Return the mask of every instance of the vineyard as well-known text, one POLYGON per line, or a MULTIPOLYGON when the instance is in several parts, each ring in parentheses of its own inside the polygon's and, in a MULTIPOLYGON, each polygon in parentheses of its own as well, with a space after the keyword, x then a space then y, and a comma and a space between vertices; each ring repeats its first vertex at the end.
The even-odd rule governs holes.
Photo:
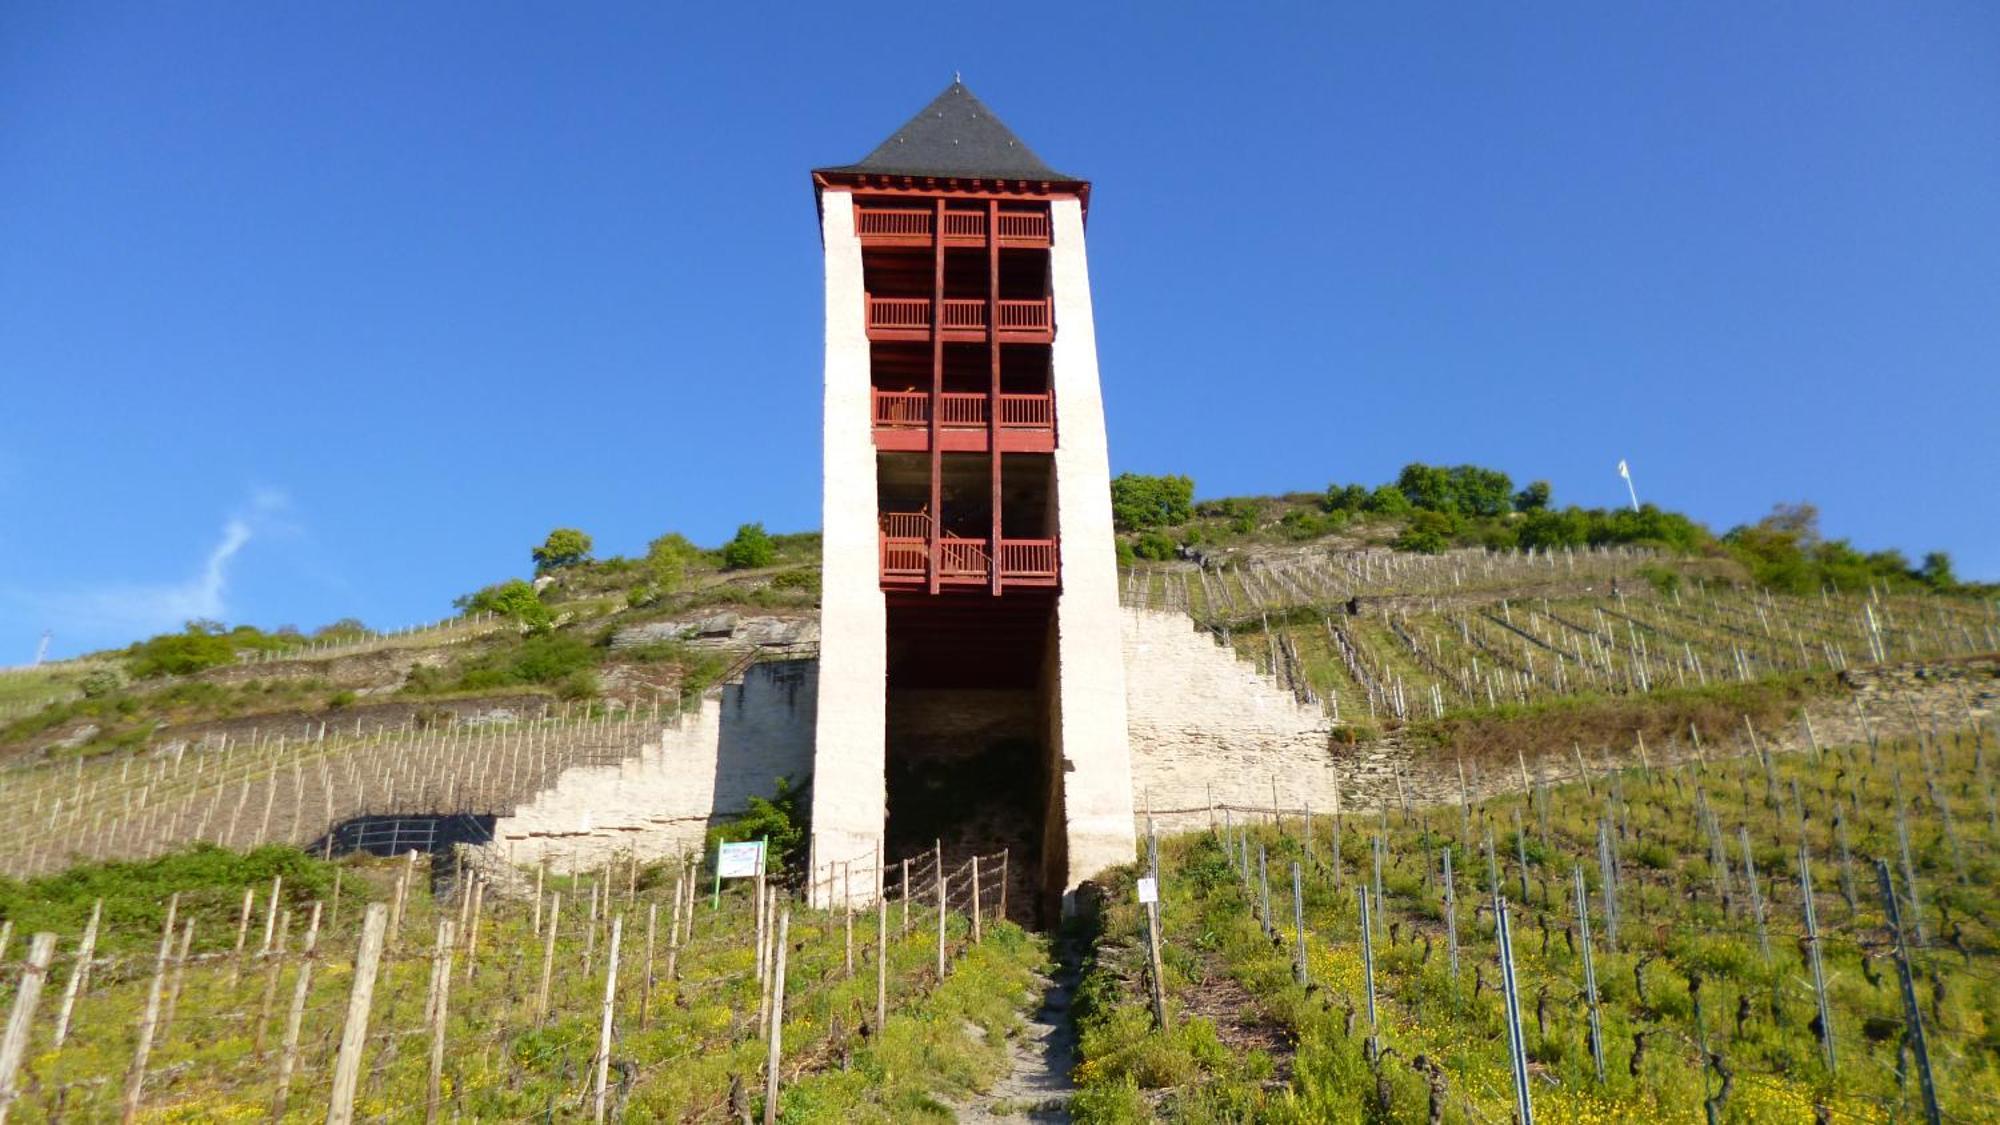
POLYGON ((1990 602, 1875 591, 1797 598, 1685 577, 1646 551, 1611 549, 1535 553, 1462 552, 1440 556, 1301 550, 1215 570, 1188 565, 1130 570, 1122 587, 1125 604, 1184 612, 1303 699, 1322 702, 1336 721, 1408 720, 1567 696, 1645 693, 1664 687, 1695 687, 1887 662, 1923 660, 2000 650, 2000 623, 1990 602))
POLYGON ((310 737, 264 736, 209 738, 146 756, 122 755, 35 762, 0 771, 0 799, 18 814, 0 826, 0 870, 17 877, 59 870, 74 861, 152 856, 202 841, 239 849, 263 844, 328 845, 333 828, 364 817, 420 813, 429 818, 504 815, 576 766, 615 765, 684 717, 678 711, 655 708, 617 712, 557 709, 549 716, 506 723, 354 728, 323 720, 310 737))
POLYGON ((1314 817, 1303 810, 1222 808, 1212 830, 1152 841, 1150 862, 1116 880, 1098 963, 1085 984, 1078 1120, 1609 1121, 1613 1120, 1830 1121, 1921 1119, 1982 1119, 2000 1090, 2000 809, 1989 734, 1969 724, 1954 731, 1807 754, 1751 754, 1666 768, 1592 769, 1571 782, 1457 806, 1314 817), (1160 878, 1160 996, 1148 998, 1147 915, 1131 902, 1134 873, 1160 878))
POLYGON ((408 857, 340 866, 294 861, 264 886, 192 886, 149 911, 107 911, 99 898, 79 932, 41 932, 23 940, 4 922, 10 1019, 0 1047, 0 1112, 13 1120, 357 1120, 738 1119, 776 1095, 787 1119, 950 1120, 941 1098, 964 1095, 1002 1069, 1005 1039, 1044 950, 1001 917, 1005 903, 980 897, 976 861, 942 872, 929 857, 883 868, 884 894, 850 910, 807 910, 771 878, 733 884, 718 893, 697 865, 618 863, 576 877, 513 873, 493 880, 408 857))

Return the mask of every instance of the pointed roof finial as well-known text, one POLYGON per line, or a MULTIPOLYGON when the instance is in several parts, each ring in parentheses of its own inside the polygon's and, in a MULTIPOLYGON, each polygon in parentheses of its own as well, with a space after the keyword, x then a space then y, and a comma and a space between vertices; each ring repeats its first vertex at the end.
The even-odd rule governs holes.
POLYGON ((962 84, 962 72, 956 69, 955 68, 953 80, 954 84, 962 84))

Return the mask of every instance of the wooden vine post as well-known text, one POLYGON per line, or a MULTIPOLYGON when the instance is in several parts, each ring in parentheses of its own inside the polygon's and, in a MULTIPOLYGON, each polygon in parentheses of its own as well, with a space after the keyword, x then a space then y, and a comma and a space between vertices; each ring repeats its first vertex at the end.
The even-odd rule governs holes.
POLYGON ((366 907, 360 942, 356 956, 353 982, 333 1074, 326 1125, 351 1125, 375 982, 379 969, 388 922, 388 906, 372 902, 366 907))

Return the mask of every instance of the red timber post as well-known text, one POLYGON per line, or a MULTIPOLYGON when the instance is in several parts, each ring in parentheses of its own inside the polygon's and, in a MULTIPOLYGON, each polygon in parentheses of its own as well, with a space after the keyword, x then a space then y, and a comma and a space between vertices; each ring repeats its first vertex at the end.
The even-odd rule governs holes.
POLYGON ((929 517, 930 523, 927 566, 929 592, 934 595, 940 592, 941 537, 943 525, 941 423, 943 383, 943 336, 945 273, 945 252, 944 229, 946 214, 945 198, 940 197, 935 200, 932 228, 934 259, 934 288, 931 314, 932 386, 929 405, 930 501, 929 517))
POLYGON ((1003 591, 1001 405, 1001 347, 999 333, 998 265, 999 261, 998 223, 998 200, 989 198, 987 202, 986 235, 989 268, 987 321, 991 379, 987 406, 991 499, 990 573, 991 593, 998 597, 1003 591))

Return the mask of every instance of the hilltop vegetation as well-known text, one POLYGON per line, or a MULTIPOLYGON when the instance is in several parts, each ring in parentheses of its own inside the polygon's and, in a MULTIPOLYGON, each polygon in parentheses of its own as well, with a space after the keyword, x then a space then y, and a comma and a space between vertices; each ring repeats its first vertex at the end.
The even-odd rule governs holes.
POLYGON ((555 702, 629 705, 692 701, 726 672, 732 658, 718 648, 694 646, 672 637, 614 651, 610 641, 622 628, 736 609, 782 614, 811 614, 818 598, 819 533, 771 534, 752 522, 725 544, 703 549, 676 532, 656 538, 642 557, 594 557, 592 537, 577 528, 558 528, 528 552, 536 578, 504 580, 455 600, 461 615, 420 633, 384 636, 349 618, 306 633, 289 625, 270 630, 203 620, 84 661, 7 677, 14 709, 0 712, 0 753, 27 747, 91 756, 136 748, 175 726, 300 713, 332 718, 372 703, 400 700, 427 705, 499 694, 544 696, 555 702))
POLYGON ((1472 465, 1450 467, 1411 463, 1393 481, 1372 487, 1354 483, 1329 485, 1323 492, 1194 501, 1194 483, 1188 476, 1123 474, 1112 482, 1114 520, 1124 561, 1165 561, 1185 555, 1205 556, 1240 548, 1332 540, 1344 546, 1376 546, 1432 555, 1454 548, 1544 550, 1621 545, 1654 548, 1670 555, 1725 559, 1739 566, 1748 582, 1782 593, 1852 592, 1878 585, 1949 592, 1989 590, 1959 583, 1946 552, 1930 552, 1915 566, 1898 550, 1863 553, 1845 540, 1824 538, 1812 504, 1779 504, 1765 519, 1718 534, 1688 516, 1645 504, 1634 510, 1554 506, 1553 488, 1547 481, 1534 481, 1517 490, 1506 472, 1472 465))

